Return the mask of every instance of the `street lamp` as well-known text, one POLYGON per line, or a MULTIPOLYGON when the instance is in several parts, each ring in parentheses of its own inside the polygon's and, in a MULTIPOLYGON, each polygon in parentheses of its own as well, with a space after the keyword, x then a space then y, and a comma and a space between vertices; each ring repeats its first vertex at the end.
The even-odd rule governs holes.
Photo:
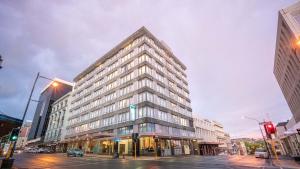
POLYGON ((24 120, 29 106, 30 102, 32 99, 31 99, 33 92, 34 91, 37 80, 40 78, 46 79, 52 81, 52 85, 53 87, 57 87, 59 85, 57 81, 56 83, 56 80, 43 76, 40 75, 39 72, 38 72, 36 77, 32 88, 30 94, 29 99, 28 99, 24 113, 23 112, 22 122, 22 124, 24 120))
MULTIPOLYGON (((52 84, 50 84, 54 87, 56 87, 60 84, 57 82, 56 81, 56 80, 43 76, 40 75, 39 72, 38 72, 33 85, 31 90, 30 95, 27 102, 24 113, 23 112, 22 122, 22 126, 25 119, 26 114, 30 103, 30 101, 36 101, 31 99, 33 92, 34 91, 37 80, 40 78, 46 79, 52 81, 52 84)), ((14 142, 13 150, 12 151, 10 157, 12 157, 14 152, 16 142, 14 142)), ((38 100, 37 102, 39 102, 38 100)))
POLYGON ((1 54, 0 56, 0 70, 2 68, 2 64, 3 60, 1 54))
POLYGON ((270 153, 268 145, 263 134, 263 132, 261 128, 261 125, 265 123, 264 122, 260 122, 260 121, 254 118, 246 116, 242 116, 242 119, 247 119, 256 121, 258 123, 260 131, 264 141, 266 148, 268 152, 268 158, 270 158, 270 153))
POLYGON ((300 47, 300 37, 298 37, 295 42, 295 45, 298 47, 300 47))

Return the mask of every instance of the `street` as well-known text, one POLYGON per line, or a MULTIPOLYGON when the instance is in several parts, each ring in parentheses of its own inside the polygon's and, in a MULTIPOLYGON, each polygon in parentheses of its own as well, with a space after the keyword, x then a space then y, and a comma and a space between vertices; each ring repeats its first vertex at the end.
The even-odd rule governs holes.
POLYGON ((262 159, 258 159, 252 156, 197 156, 175 157, 171 157, 161 158, 155 161, 153 157, 142 157, 135 160, 131 158, 127 157, 126 159, 111 159, 108 157, 98 156, 72 157, 68 157, 64 154, 36 154, 23 153, 15 155, 15 159, 14 168, 24 169, 25 168, 43 169, 47 168, 56 169, 62 168, 69 169, 75 169, 79 168, 84 169, 105 168, 114 169, 168 169, 181 168, 194 169, 198 168, 221 169, 227 168, 228 169, 240 169, 263 168, 269 169, 274 168, 300 168, 300 165, 293 161, 282 161, 276 164, 268 162, 268 160, 262 159))

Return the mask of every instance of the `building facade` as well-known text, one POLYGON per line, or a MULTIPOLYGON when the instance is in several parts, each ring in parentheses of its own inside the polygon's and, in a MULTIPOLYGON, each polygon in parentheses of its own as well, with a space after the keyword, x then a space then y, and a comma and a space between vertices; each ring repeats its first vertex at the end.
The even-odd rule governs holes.
POLYGON ((171 51, 168 47, 151 34, 146 28, 143 27, 130 36, 81 73, 74 79, 75 83, 68 122, 66 137, 69 143, 67 146, 81 148, 86 152, 90 152, 102 154, 109 154, 116 152, 123 154, 133 154, 134 145, 131 138, 132 133, 139 133, 139 139, 137 143, 137 155, 148 155, 156 153, 159 155, 169 155, 190 154, 193 149, 190 142, 194 135, 192 112, 189 96, 187 77, 185 72, 186 68, 171 51))
POLYGON ((228 138, 227 139, 226 134, 224 130, 224 128, 222 124, 216 121, 212 121, 213 126, 215 133, 217 141, 219 145, 218 148, 219 146, 219 151, 223 152, 227 151, 228 146, 227 148, 228 138))
POLYGON ((32 122, 25 122, 22 126, 20 130, 19 136, 16 144, 16 148, 21 149, 22 149, 26 146, 28 137, 32 122))
POLYGON ((195 136, 197 141, 196 146, 194 146, 198 151, 194 154, 205 155, 217 155, 223 152, 226 153, 231 153, 232 151, 231 141, 230 136, 229 134, 224 132, 224 129, 222 124, 218 122, 211 120, 206 119, 197 117, 194 117, 195 136))
POLYGON ((278 20, 277 37, 276 46, 274 68, 274 73, 276 78, 285 98, 294 117, 297 123, 300 121, 300 55, 299 51, 300 45, 295 44, 298 39, 299 41, 300 29, 300 2, 299 2, 287 8, 280 10, 278 20))
POLYGON ((300 2, 298 2, 286 8, 279 11, 278 22, 277 35, 275 55, 274 70, 274 74, 285 98, 294 117, 286 123, 285 126, 279 125, 280 130, 277 137, 280 141, 280 144, 286 154, 296 158, 300 159, 300 138, 297 132, 300 128, 300 52, 300 9, 300 2), (283 132, 281 130, 287 130, 283 132))
POLYGON ((67 119, 69 112, 69 107, 71 91, 57 100, 52 104, 52 108, 51 112, 49 116, 49 121, 44 141, 48 146, 51 146, 54 151, 59 152, 65 152, 67 148, 67 144, 64 141, 67 119))
POLYGON ((58 83, 57 87, 52 86, 53 81, 47 85, 42 91, 40 95, 38 105, 37 105, 31 129, 30 130, 27 143, 32 145, 39 144, 43 144, 45 135, 47 130, 49 119, 49 115, 52 109, 52 104, 62 96, 71 91, 72 91, 72 83, 56 78, 53 80, 58 83))
POLYGON ((300 127, 300 123, 298 122, 297 124, 294 118, 293 118, 286 122, 282 122, 277 125, 277 128, 276 139, 279 143, 281 149, 284 154, 295 158, 295 159, 300 160, 300 137, 297 131, 300 127))
POLYGON ((211 120, 199 118, 194 118, 195 135, 197 142, 197 146, 194 147, 196 147, 198 151, 197 154, 202 155, 217 155, 218 153, 218 148, 219 144, 217 140, 217 136, 215 130, 213 122, 211 120))

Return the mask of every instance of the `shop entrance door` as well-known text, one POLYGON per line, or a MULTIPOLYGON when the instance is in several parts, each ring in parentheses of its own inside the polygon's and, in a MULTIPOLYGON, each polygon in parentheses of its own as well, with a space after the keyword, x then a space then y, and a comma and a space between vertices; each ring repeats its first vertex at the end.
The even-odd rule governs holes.
POLYGON ((125 144, 120 144, 120 155, 123 155, 125 152, 125 144))

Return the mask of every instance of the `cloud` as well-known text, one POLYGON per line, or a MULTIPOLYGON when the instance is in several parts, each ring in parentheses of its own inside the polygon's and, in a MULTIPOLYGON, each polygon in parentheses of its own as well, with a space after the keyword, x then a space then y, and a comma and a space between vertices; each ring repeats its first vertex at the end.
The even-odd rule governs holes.
MULTIPOLYGON (((211 0, 203 1, 134 1, 103 1, 91 0, 87 2, 79 1, 29 1, 25 2, 5 1, 0 1, 0 52, 4 59, 4 68, 0 70, 0 109, 14 116, 20 117, 23 110, 36 73, 40 71, 42 75, 50 77, 58 77, 70 81, 79 73, 125 38, 142 26, 146 26, 153 34, 167 43, 178 58, 186 64, 193 111, 203 116, 222 122, 227 130, 233 135, 248 132, 249 125, 255 125, 251 122, 240 121, 240 117, 248 114, 260 119, 266 118, 267 112, 273 121, 283 121, 290 118, 291 114, 273 75, 273 66, 278 10, 296 1, 293 0, 281 1, 240 1, 236 0, 226 1, 211 0)), ((38 97, 40 91, 47 82, 40 79, 34 94, 34 98, 38 97)), ((31 104, 28 119, 33 117, 35 105, 31 104)))

